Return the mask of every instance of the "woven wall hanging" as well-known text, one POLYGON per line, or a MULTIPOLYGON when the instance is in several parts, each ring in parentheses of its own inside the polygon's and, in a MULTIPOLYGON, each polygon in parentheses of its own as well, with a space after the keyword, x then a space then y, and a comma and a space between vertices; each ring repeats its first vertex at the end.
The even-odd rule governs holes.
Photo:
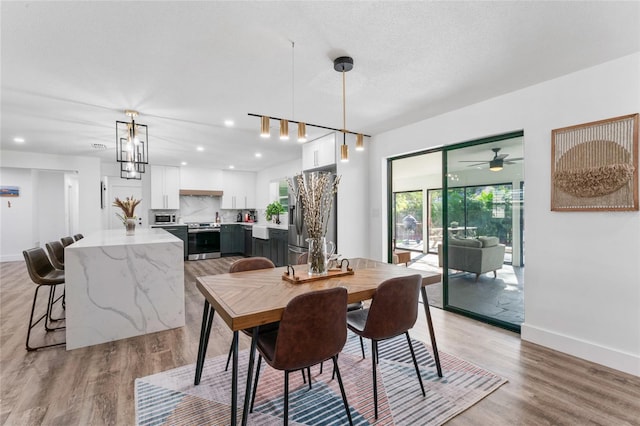
POLYGON ((638 113, 614 118, 552 130, 551 171, 551 211, 620 211, 639 210, 638 193, 638 113))

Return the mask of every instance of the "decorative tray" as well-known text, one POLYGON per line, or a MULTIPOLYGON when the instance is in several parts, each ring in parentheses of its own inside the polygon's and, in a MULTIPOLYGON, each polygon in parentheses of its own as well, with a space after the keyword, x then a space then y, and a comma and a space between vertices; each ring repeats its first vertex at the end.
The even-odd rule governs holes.
POLYGON ((353 275, 354 271, 349 265, 348 259, 343 259, 340 266, 335 268, 329 269, 325 275, 307 275, 306 270, 300 275, 296 275, 293 265, 287 265, 287 271, 283 273, 282 278, 284 280, 295 284, 299 284, 322 280, 329 279, 342 276, 353 275), (346 268, 342 268, 342 264, 346 261, 346 268))

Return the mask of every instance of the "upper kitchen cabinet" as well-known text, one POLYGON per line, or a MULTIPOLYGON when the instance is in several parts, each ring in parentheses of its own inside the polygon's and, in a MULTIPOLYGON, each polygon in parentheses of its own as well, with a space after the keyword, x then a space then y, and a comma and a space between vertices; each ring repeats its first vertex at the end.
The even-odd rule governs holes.
POLYGON ((186 167, 180 168, 180 189, 185 190, 197 190, 214 191, 221 190, 223 186, 223 174, 222 170, 216 169, 209 169, 186 167))
POLYGON ((336 160, 335 145, 335 133, 333 133, 318 139, 314 140, 303 145, 302 156, 303 170, 310 170, 335 164, 336 160))
POLYGON ((179 168, 168 166, 151 166, 151 205, 150 209, 161 209, 176 210, 180 208, 179 203, 180 175, 179 168))
POLYGON ((222 175, 223 179, 223 193, 221 205, 221 209, 256 209, 255 192, 255 173, 249 172, 241 172, 223 171, 222 175))

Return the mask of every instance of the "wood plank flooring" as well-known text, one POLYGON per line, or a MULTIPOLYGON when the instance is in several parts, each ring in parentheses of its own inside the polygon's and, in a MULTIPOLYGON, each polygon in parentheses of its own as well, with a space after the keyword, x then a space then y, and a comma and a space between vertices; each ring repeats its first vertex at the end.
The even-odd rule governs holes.
MULTIPOLYGON (((134 423, 133 383, 136 378, 184 365, 195 363, 202 315, 203 299, 195 287, 195 276, 226 272, 230 263, 237 258, 185 262, 186 326, 182 328, 66 352, 63 346, 28 353, 24 348, 28 318, 35 287, 30 280, 23 262, 0 263, 0 425, 128 425, 134 423)), ((519 335, 437 309, 431 309, 440 349, 506 377, 509 382, 468 410, 450 421, 450 425, 640 425, 640 378, 626 374, 519 340, 519 335)), ((208 357, 227 353, 232 334, 216 315, 208 351, 208 357)), ((424 319, 420 317, 411 337, 429 342, 424 319)), ((64 332, 41 333, 39 324, 33 338, 53 340, 62 337, 64 332)), ((248 348, 249 340, 241 334, 241 348, 248 348)))

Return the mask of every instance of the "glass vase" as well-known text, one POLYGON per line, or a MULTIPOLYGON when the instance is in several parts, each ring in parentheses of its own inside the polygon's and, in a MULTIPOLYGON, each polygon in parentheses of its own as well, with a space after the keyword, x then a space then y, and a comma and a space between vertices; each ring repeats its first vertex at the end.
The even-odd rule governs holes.
POLYGON ((307 241, 309 245, 308 260, 308 275, 327 275, 328 266, 328 260, 335 249, 333 242, 327 242, 325 237, 321 237, 317 238, 308 238, 307 241), (329 245, 329 250, 326 249, 329 245))
POLYGON ((135 232, 136 220, 132 218, 127 218, 125 224, 126 231, 126 235, 130 236, 131 235, 135 235, 135 232))

